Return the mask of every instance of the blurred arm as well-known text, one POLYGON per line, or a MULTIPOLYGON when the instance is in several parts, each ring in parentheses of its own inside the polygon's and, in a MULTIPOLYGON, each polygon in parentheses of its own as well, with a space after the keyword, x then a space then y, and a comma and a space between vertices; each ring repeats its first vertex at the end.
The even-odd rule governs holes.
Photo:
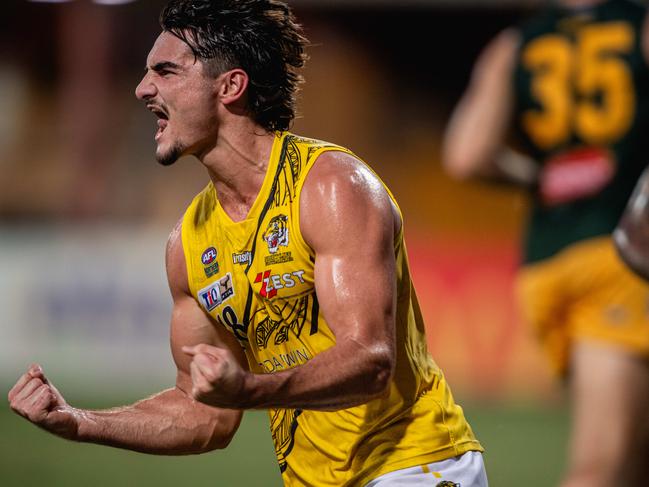
POLYGON ((533 163, 523 156, 504 149, 504 140, 511 121, 513 106, 513 94, 512 77, 519 37, 515 30, 505 30, 494 39, 480 56, 473 71, 469 86, 453 113, 445 134, 442 154, 444 166, 452 176, 461 179, 476 176, 502 176, 515 181, 527 184, 533 181, 536 175, 533 163))
POLYGON ((645 279, 649 280, 649 169, 646 168, 635 189, 619 223, 613 234, 614 243, 621 257, 632 270, 645 279))
POLYGON ((177 367, 177 378, 175 387, 128 406, 106 410, 94 411, 77 409, 69 406, 53 385, 47 380, 40 367, 34 366, 21 378, 9 394, 12 409, 37 425, 55 434, 72 440, 96 443, 148 453, 174 455, 199 453, 227 446, 239 425, 241 417, 241 411, 214 408, 195 401, 191 395, 190 360, 182 351, 182 347, 202 343, 232 347, 238 360, 243 364, 244 358, 240 348, 223 331, 223 337, 189 294, 179 224, 170 237, 167 249, 167 272, 174 303, 171 324, 171 348, 177 367))

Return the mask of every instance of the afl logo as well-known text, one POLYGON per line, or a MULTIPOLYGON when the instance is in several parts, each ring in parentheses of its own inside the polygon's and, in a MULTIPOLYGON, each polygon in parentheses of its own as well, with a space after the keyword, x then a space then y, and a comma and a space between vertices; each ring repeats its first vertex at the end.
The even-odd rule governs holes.
POLYGON ((202 261, 203 265, 208 265, 215 261, 217 255, 217 251, 214 247, 210 247, 203 252, 202 257, 202 261))
POLYGON ((216 274, 219 270, 219 266, 216 260, 217 256, 217 251, 215 247, 208 247, 203 253, 201 257, 201 261, 204 267, 204 270, 207 277, 210 277, 216 274))

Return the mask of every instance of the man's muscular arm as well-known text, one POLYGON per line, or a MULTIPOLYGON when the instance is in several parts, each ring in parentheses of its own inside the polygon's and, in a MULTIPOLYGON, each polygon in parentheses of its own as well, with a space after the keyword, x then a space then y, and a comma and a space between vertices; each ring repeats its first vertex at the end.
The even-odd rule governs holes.
POLYGON ((195 347, 187 350, 194 358, 192 373, 195 397, 214 405, 238 404, 248 408, 283 407, 326 410, 336 410, 364 403, 385 393, 392 377, 395 361, 395 313, 396 287, 394 237, 401 224, 399 216, 382 184, 366 166, 352 156, 339 152, 328 152, 321 155, 305 181, 300 203, 302 234, 315 253, 315 286, 321 312, 336 337, 336 344, 304 364, 282 372, 263 375, 250 374, 225 366, 233 362, 210 347, 195 347))
MULTIPOLYGON (((101 444, 148 453, 175 455, 199 453, 227 446, 240 422, 242 412, 214 408, 198 402, 191 395, 190 360, 182 351, 182 347, 203 343, 222 346, 233 346, 227 336, 219 337, 217 330, 189 294, 179 224, 170 237, 167 249, 167 272, 174 303, 171 325, 171 349, 178 368, 176 386, 128 406, 100 411, 82 410, 70 406, 45 376, 40 366, 34 365, 19 380, 9 393, 9 401, 13 410, 38 426, 67 439, 101 444)), ((243 357, 240 351, 235 358, 243 365, 243 357)))

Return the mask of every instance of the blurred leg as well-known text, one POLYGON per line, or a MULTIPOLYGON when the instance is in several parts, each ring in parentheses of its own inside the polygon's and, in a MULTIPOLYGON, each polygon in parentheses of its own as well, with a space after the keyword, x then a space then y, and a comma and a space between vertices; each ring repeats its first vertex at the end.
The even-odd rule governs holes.
POLYGON ((568 470, 560 487, 609 487, 613 485, 630 486, 649 485, 647 462, 649 455, 646 448, 649 443, 649 368, 646 362, 623 351, 606 345, 589 342, 580 342, 575 344, 572 358, 570 384, 572 400, 572 428, 568 470))

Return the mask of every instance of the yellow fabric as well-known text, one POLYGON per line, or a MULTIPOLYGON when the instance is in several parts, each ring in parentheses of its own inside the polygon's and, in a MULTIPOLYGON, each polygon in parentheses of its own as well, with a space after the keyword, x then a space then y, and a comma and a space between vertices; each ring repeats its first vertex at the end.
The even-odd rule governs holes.
POLYGON ((571 344, 578 340, 591 340, 608 343, 644 357, 649 356, 649 286, 629 271, 617 255, 610 237, 598 237, 571 245, 555 256, 538 263, 524 267, 520 272, 517 287, 524 318, 530 323, 548 355, 552 368, 559 374, 565 374, 568 368, 571 344))
MULTIPOLYGON (((302 364, 335 344, 335 337, 319 310, 317 297, 314 291, 314 255, 300 233, 299 216, 299 196, 305 178, 317 157, 324 151, 350 151, 328 143, 281 133, 276 136, 265 181, 246 219, 237 223, 232 222, 219 205, 211 182, 192 202, 183 219, 182 236, 191 290, 198 302, 218 323, 233 332, 245 350, 251 370, 257 373, 270 373, 302 364)), ((360 406, 334 412, 280 409, 269 410, 271 429, 285 486, 360 486, 375 477, 394 470, 438 461, 481 448, 465 419, 461 408, 455 404, 442 373, 427 352, 424 325, 411 281, 402 235, 395 240, 397 271, 397 360, 395 378, 386 397, 360 406)))

